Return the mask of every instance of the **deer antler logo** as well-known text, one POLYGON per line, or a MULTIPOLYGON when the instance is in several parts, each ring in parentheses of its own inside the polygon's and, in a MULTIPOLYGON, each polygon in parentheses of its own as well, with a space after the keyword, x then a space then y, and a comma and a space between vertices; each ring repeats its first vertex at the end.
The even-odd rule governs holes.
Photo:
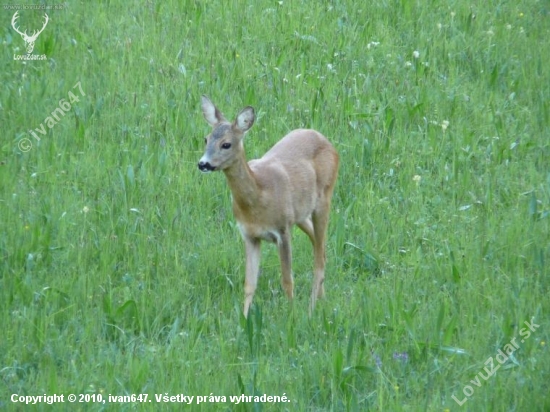
POLYGON ((44 29, 48 23, 49 19, 48 15, 45 12, 45 20, 42 28, 38 31, 34 31, 32 35, 27 35, 27 31, 21 32, 16 26, 16 21, 19 16, 17 11, 13 14, 12 22, 12 26, 16 32, 21 35, 26 44, 26 49, 28 54, 32 53, 34 48, 35 42, 39 35, 44 29))

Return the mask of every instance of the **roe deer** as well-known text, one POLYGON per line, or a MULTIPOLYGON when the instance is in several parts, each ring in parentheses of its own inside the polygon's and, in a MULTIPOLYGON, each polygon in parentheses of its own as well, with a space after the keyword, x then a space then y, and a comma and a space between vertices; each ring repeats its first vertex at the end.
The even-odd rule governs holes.
POLYGON ((337 176, 339 157, 335 149, 325 137, 315 130, 300 129, 292 131, 276 144, 261 158, 247 163, 242 142, 245 134, 252 126, 255 120, 255 113, 252 107, 245 107, 231 124, 206 96, 202 96, 201 102, 203 115, 214 130, 205 139, 207 149, 197 165, 201 172, 223 171, 227 179, 232 195, 233 212, 245 243, 246 263, 244 314, 246 318, 257 286, 260 261, 260 242, 264 240, 277 244, 282 272, 282 286, 289 299, 293 299, 293 277, 291 271, 291 230, 294 224, 307 234, 313 245, 314 253, 314 274, 309 311, 311 316, 317 299, 324 296, 325 238, 332 195, 337 176))

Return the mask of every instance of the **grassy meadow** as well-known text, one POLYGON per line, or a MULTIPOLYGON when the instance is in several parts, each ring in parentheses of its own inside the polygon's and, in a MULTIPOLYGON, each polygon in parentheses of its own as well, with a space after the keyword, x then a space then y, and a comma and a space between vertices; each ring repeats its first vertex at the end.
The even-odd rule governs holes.
POLYGON ((38 30, 48 12, 49 22, 35 42, 33 54, 47 56, 46 60, 20 60, 27 45, 11 25, 15 3, 2 2, 0 14, 0 411, 41 410, 368 411, 550 411, 550 2, 541 0, 469 2, 388 0, 378 1, 131 1, 67 1, 60 10, 20 10, 17 23, 20 30, 38 30), (320 300, 312 317, 307 316, 314 254, 307 236, 297 229, 293 233, 294 302, 290 305, 281 289, 279 261, 275 246, 263 243, 260 282, 249 319, 243 317, 244 248, 231 211, 230 192, 222 173, 203 175, 196 169, 209 128, 200 111, 200 94, 207 94, 231 120, 247 104, 255 107, 258 120, 244 141, 248 159, 259 157, 294 127, 316 128, 329 138, 341 156, 327 239, 326 299, 320 300), (27 406, 11 401, 13 396, 65 394, 65 404, 27 406), (285 396, 288 402, 232 402, 229 396, 285 396), (109 403, 108 395, 148 394, 147 402, 109 403), (154 394, 195 396, 193 404, 157 402, 154 394), (87 394, 89 402, 67 403, 68 394, 87 394))

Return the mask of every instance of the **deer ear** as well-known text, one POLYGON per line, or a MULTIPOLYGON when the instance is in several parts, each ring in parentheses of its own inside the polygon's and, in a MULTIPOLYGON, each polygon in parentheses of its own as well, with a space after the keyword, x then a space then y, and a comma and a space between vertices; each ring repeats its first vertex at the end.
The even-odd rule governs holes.
POLYGON ((237 116, 236 121, 235 119, 234 125, 237 129, 243 133, 245 133, 251 128, 254 123, 255 119, 255 113, 253 107, 249 106, 241 111, 237 116))
POLYGON ((222 122, 227 120, 223 115, 211 101, 209 98, 204 95, 201 98, 201 106, 203 114, 207 122, 213 127, 222 122))

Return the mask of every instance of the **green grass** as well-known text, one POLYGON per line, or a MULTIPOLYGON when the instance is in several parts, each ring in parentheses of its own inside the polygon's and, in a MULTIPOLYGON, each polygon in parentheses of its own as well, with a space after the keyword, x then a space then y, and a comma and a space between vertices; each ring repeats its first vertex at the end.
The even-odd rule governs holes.
MULTIPOLYGON (((430 2, 389 0, 377 2, 341 1, 133 1, 70 2, 63 11, 49 11, 50 23, 36 41, 34 54, 47 54, 47 61, 17 61, 12 55, 24 53, 25 42, 9 25, 14 11, 0 8, 0 128, 0 410, 28 410, 10 400, 11 395, 73 394, 147 394, 153 402, 142 404, 58 403, 56 410, 172 410, 184 405, 155 402, 155 394, 228 397, 226 402, 189 405, 190 410, 337 411, 546 411, 550 409, 550 118, 550 25, 550 7, 547 1, 430 2), (296 229, 293 239, 296 298, 291 306, 281 290, 278 258, 274 246, 263 246, 262 273, 250 320, 242 318, 244 250, 231 213, 229 190, 222 173, 202 176, 196 167, 208 129, 199 108, 200 94, 206 94, 231 118, 245 105, 255 106, 259 118, 244 142, 249 159, 259 157, 293 127, 314 127, 326 135, 340 152, 341 164, 328 233, 326 295, 310 320, 307 315, 313 256, 308 238, 296 229), (532 320, 539 326, 492 378, 471 384, 492 358, 532 320), (289 404, 230 403, 229 395, 287 395, 289 404), (49 129, 45 122, 71 90, 80 100, 49 129), (463 399, 467 384, 475 391, 461 407, 452 398, 463 399), (38 140, 28 132, 43 124, 47 133, 38 140), (23 138, 33 145, 27 153, 17 147, 23 138)), ((21 10, 20 29, 40 27, 43 12, 21 10)))

